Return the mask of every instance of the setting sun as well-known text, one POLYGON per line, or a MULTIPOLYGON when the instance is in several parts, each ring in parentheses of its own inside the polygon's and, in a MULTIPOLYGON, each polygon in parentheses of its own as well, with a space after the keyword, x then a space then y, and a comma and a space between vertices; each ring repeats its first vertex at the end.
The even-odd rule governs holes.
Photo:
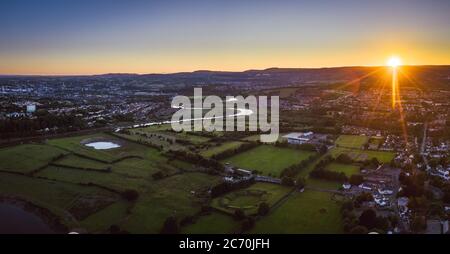
POLYGON ((401 59, 398 57, 394 56, 390 58, 389 58, 387 62, 387 65, 391 67, 395 68, 401 65, 401 59))

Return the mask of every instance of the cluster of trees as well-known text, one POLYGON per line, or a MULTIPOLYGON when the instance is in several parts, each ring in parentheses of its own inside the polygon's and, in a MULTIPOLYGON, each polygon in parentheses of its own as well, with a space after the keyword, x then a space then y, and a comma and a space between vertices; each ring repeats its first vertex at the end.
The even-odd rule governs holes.
POLYGON ((169 216, 165 221, 162 228, 160 232, 162 234, 178 234, 180 231, 180 226, 176 217, 172 216, 169 216))
MULTIPOLYGON (((325 169, 326 165, 336 160, 331 156, 327 156, 322 160, 315 166, 314 170, 310 172, 310 176, 316 178, 317 178, 334 181, 343 182, 347 182, 348 180, 347 176, 342 172, 338 172, 330 171, 325 169)), ((340 155, 338 158, 341 157, 340 155)))
POLYGON ((299 163, 288 167, 282 170, 281 174, 279 175, 282 177, 293 177, 295 176, 305 168, 312 162, 320 157, 319 153, 308 157, 308 159, 304 160, 299 163))
POLYGON ((286 148, 290 148, 300 150, 312 151, 316 151, 316 146, 312 144, 290 144, 286 142, 276 142, 275 145, 277 147, 286 148))
POLYGON ((0 138, 4 139, 9 138, 23 137, 32 136, 40 134, 38 131, 43 130, 47 128, 52 129, 56 126, 58 128, 57 133, 61 133, 69 131, 76 131, 87 128, 87 124, 82 118, 78 117, 73 114, 63 114, 59 115, 51 114, 44 110, 40 110, 35 113, 35 117, 31 118, 26 117, 5 119, 0 121, 0 138))
POLYGON ((400 196, 413 197, 417 197, 421 196, 425 194, 424 186, 426 178, 425 172, 421 172, 409 173, 409 175, 403 171, 402 171, 399 176, 399 180, 402 186, 402 190, 397 194, 400 196))
POLYGON ((235 183, 223 182, 211 188, 211 197, 217 197, 230 192, 238 189, 242 189, 248 187, 255 182, 253 178, 250 178, 252 179, 240 181, 235 183))
POLYGON ((257 142, 253 142, 255 143, 247 143, 243 144, 238 147, 234 149, 232 149, 226 150, 220 153, 213 155, 211 158, 215 160, 220 160, 231 157, 235 155, 252 149, 258 146, 260 144, 257 142))
POLYGON ((326 170, 322 168, 318 168, 320 169, 316 169, 311 172, 310 171, 310 176, 316 178, 324 179, 327 180, 341 182, 347 182, 348 180, 347 176, 342 172, 337 172, 326 170))
POLYGON ((356 234, 366 234, 373 231, 383 233, 394 227, 398 224, 398 218, 394 216, 386 217, 381 216, 377 216, 376 212, 372 209, 368 209, 363 211, 359 217, 355 215, 354 208, 354 203, 351 201, 347 201, 343 203, 341 209, 341 213, 343 217, 344 229, 345 233, 356 234))
POLYGON ((305 183, 306 183, 305 179, 301 176, 299 176, 295 181, 295 178, 294 177, 286 176, 284 177, 282 177, 281 182, 282 185, 292 187, 296 187, 299 189, 301 189, 305 187, 305 183))
POLYGON ((139 194, 136 190, 128 189, 123 192, 122 193, 122 197, 126 199, 128 201, 132 202, 138 199, 139 198, 139 194))
POLYGON ((182 160, 192 164, 202 166, 208 168, 212 168, 218 171, 223 171, 224 169, 223 165, 219 162, 213 159, 207 159, 203 157, 200 155, 191 153, 184 151, 173 150, 169 150, 164 154, 169 158, 182 160))
POLYGON ((251 216, 247 216, 243 210, 241 209, 236 209, 234 213, 234 219, 241 222, 241 230, 242 232, 247 231, 254 227, 255 223, 255 219, 251 216))
POLYGON ((363 192, 355 198, 354 203, 353 203, 355 207, 359 207, 365 202, 369 202, 374 200, 373 196, 372 194, 367 192, 363 192))
POLYGON ((447 182, 438 177, 432 177, 430 183, 432 185, 438 188, 443 191, 443 195, 442 199, 444 203, 450 203, 450 183, 447 182))

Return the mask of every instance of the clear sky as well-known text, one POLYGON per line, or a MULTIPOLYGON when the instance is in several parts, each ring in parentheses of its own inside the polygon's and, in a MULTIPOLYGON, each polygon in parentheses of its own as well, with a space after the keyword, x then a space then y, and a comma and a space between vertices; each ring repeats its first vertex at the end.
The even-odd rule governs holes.
POLYGON ((400 56, 405 64, 450 64, 450 0, 391 0, 387 1, 343 0, 330 1, 318 0, 313 1, 225 0, 186 1, 102 0, 0 0, 0 74, 86 74, 120 72, 145 73, 162 73, 199 70, 199 69, 236 71, 274 67, 319 67, 365 65, 383 65, 391 54, 400 56))

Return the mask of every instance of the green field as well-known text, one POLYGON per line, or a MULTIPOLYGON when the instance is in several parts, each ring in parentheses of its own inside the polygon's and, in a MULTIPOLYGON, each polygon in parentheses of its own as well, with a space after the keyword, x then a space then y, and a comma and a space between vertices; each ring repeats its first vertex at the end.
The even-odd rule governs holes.
POLYGON ((24 173, 28 173, 32 171, 40 168, 46 165, 53 159, 63 154, 68 153, 63 150, 57 148, 44 145, 36 145, 31 144, 27 145, 21 145, 13 147, 4 148, 0 149, 0 170, 10 171, 15 172, 24 173))
POLYGON ((96 187, 80 186, 72 184, 52 181, 11 174, 0 173, 0 185, 1 195, 7 195, 24 199, 36 205, 49 209, 51 212, 60 217, 65 224, 71 227, 78 227, 78 221, 74 218, 81 218, 93 213, 118 199, 116 194, 106 191, 96 187))
POLYGON ((73 137, 58 139, 53 139, 48 141, 48 144, 71 152, 97 160, 105 162, 111 162, 126 156, 144 156, 146 150, 143 146, 117 138, 107 134, 100 133, 98 134, 90 135, 73 137), (83 143, 92 142, 94 141, 107 141, 117 143, 121 145, 121 147, 113 149, 105 150, 97 150, 93 148, 85 146, 83 143))
POLYGON ((215 146, 208 147, 208 148, 201 151, 200 154, 201 155, 208 158, 225 151, 238 148, 239 146, 243 144, 243 142, 233 141, 232 142, 228 142, 215 146))
POLYGON ((345 164, 337 163, 331 163, 326 166, 326 169, 332 171, 337 172, 341 172, 345 173, 346 176, 349 177, 352 175, 360 173, 360 166, 354 165, 345 164))
POLYGON ((121 175, 114 173, 106 173, 90 171, 79 170, 69 169, 64 168, 55 166, 51 166, 38 173, 36 176, 57 181, 78 184, 97 184, 101 186, 116 190, 116 191, 120 192, 124 191, 128 189, 133 189, 137 191, 145 191, 150 184, 148 180, 141 178, 129 177, 125 177, 121 175))
POLYGON ((335 140, 335 144, 339 147, 352 148, 358 149, 362 148, 369 140, 369 138, 365 136, 347 135, 340 135, 336 141, 335 140))
POLYGON ((221 181, 220 176, 214 176, 198 173, 186 173, 158 181, 151 185, 148 192, 142 195, 130 211, 131 213, 124 222, 120 225, 130 232, 137 233, 159 233, 166 218, 174 215, 178 218, 182 218, 189 215, 191 216, 198 212, 201 207, 200 199, 197 195, 208 190, 208 189, 221 181))
POLYGON ((188 225, 182 228, 182 232, 180 233, 187 234, 230 234, 235 232, 239 229, 240 225, 232 216, 225 215, 217 212, 214 212, 205 216, 201 216, 195 223, 188 225))
POLYGON ((54 162, 55 165, 73 167, 85 168, 101 170, 107 170, 109 164, 104 163, 89 159, 77 156, 73 154, 70 154, 54 162))
POLYGON ((260 203, 265 202, 271 206, 278 201, 292 190, 291 188, 275 184, 267 183, 256 183, 251 186, 245 189, 232 192, 220 197, 218 197, 212 200, 211 206, 217 209, 228 213, 233 214, 236 209, 241 209, 248 214, 255 214, 257 210, 260 203))
POLYGON ((382 151, 360 150, 356 149, 348 149, 339 147, 335 147, 337 148, 334 148, 330 151, 332 156, 335 157, 339 156, 339 155, 344 153, 350 156, 353 160, 360 161, 369 160, 373 158, 377 158, 381 163, 389 163, 395 157, 395 153, 394 152, 382 151))
POLYGON ((343 232, 340 210, 340 204, 332 199, 332 194, 323 192, 310 191, 306 191, 302 193, 295 193, 286 200, 283 204, 268 215, 257 222, 255 226, 250 232, 260 234, 272 233, 289 234, 297 233, 312 234, 334 234, 343 232))
POLYGON ((311 152, 286 148, 281 148, 269 145, 262 145, 252 149, 222 161, 225 163, 229 163, 234 166, 249 170, 256 170, 264 175, 270 175, 275 177, 279 177, 282 170, 292 165, 299 163, 315 153, 311 152))

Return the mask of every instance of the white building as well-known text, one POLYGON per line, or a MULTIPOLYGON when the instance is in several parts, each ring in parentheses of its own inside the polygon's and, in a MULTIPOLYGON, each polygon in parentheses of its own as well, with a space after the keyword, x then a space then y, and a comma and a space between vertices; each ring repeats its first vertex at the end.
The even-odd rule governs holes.
POLYGON ((314 133, 312 132, 308 132, 304 133, 291 133, 284 136, 282 137, 285 138, 286 138, 289 144, 304 144, 309 142, 312 138, 314 133))
POLYGON ((34 104, 30 104, 26 106, 26 112, 29 113, 34 113, 36 110, 36 105, 34 104))

